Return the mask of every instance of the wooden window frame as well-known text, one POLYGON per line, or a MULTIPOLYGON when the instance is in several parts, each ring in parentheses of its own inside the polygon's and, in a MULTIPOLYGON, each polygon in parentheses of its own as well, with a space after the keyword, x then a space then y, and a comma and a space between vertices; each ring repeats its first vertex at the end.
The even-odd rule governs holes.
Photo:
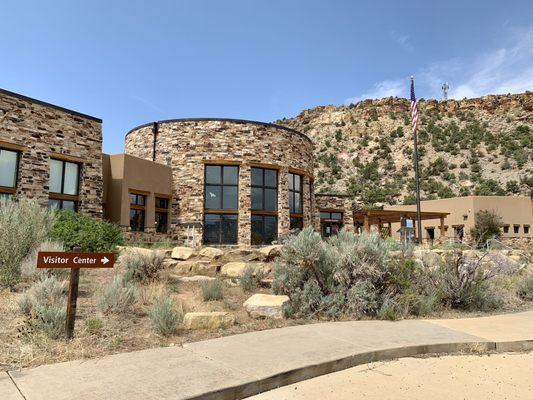
MULTIPOLYGON (((130 231, 135 232, 145 232, 146 226, 146 220, 147 216, 146 209, 146 202, 149 195, 149 192, 131 189, 128 192, 128 194, 130 211, 129 216, 130 214, 130 219, 129 223, 130 231), (142 224, 142 229, 137 229, 137 226, 133 229, 131 221, 131 211, 133 210, 138 211, 142 211, 144 215, 144 220, 142 224), (144 197, 144 205, 132 204, 130 196, 132 195, 144 197)), ((138 202, 136 199, 136 203, 138 202)))
POLYGON ((166 230, 164 231, 159 231, 159 227, 157 223, 156 224, 156 232, 164 234, 168 233, 169 214, 170 204, 170 200, 171 200, 170 196, 155 194, 155 205, 156 205, 155 209, 156 223, 157 221, 157 215, 160 214, 166 214, 167 223, 166 224, 166 230), (167 207, 165 208, 157 207, 157 200, 159 199, 163 199, 167 201, 167 207))
MULTIPOLYGON (((250 208, 251 216, 262 216, 263 232, 261 232, 262 239, 264 239, 264 234, 265 216, 270 217, 275 217, 276 225, 276 238, 279 237, 278 225, 279 221, 279 173, 279 167, 275 168, 268 164, 258 164, 251 165, 250 174, 250 197, 254 187, 255 189, 261 189, 262 195, 262 204, 265 209, 265 197, 266 189, 275 189, 276 195, 276 210, 259 210, 250 208), (265 186, 265 172, 267 170, 276 172, 276 186, 265 186), (261 170, 262 176, 262 185, 256 185, 252 184, 251 174, 253 169, 261 170)), ((253 236, 252 223, 250 229, 250 236, 253 236)), ((260 243, 263 245, 267 243, 260 243)), ((252 201, 250 205, 252 206, 252 201)))
POLYGON ((4 145, 4 142, 0 142, 0 153, 2 150, 16 153, 15 177, 14 187, 0 186, 0 193, 5 194, 12 195, 16 193, 18 185, 20 165, 21 155, 21 151, 19 146, 15 146, 11 147, 11 146, 4 145))
POLYGON ((293 189, 290 189, 290 184, 289 185, 288 193, 289 195, 289 224, 291 218, 300 219, 302 220, 302 229, 304 226, 304 201, 303 197, 304 179, 304 175, 294 172, 290 172, 295 170, 289 170, 288 176, 289 184, 291 177, 293 181, 292 183, 293 189), (296 213, 290 212, 290 199, 293 195, 293 204, 295 204, 294 197, 296 193, 300 193, 300 205, 301 213, 296 213), (299 190, 294 189, 294 177, 299 175, 300 181, 299 190))
MULTIPOLYGON (((60 201, 60 210, 63 209, 63 201, 70 201, 74 202, 74 208, 77 212, 79 205, 80 200, 81 174, 83 165, 80 161, 75 161, 71 158, 67 159, 67 156, 61 156, 55 157, 55 156, 50 158, 50 160, 58 161, 62 163, 61 178, 61 192, 51 192, 49 188, 49 200, 51 199, 60 201), (64 191, 66 163, 75 164, 77 167, 77 186, 76 190, 77 194, 73 195, 63 193, 64 191)), ((50 181, 50 175, 49 177, 49 183, 50 181)))
POLYGON ((333 210, 319 210, 319 214, 326 213, 330 214, 330 217, 332 218, 324 218, 320 215, 320 221, 329 222, 340 221, 342 224, 344 220, 344 213, 343 211, 333 210), (341 215, 341 218, 339 219, 333 219, 331 216, 333 213, 337 213, 341 215))

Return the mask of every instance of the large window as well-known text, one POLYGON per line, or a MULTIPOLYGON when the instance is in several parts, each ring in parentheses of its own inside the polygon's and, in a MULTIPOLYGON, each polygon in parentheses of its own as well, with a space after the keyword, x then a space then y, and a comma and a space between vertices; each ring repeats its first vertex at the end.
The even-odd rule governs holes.
POLYGON ((291 173, 290 173, 288 174, 289 180, 289 200, 290 222, 290 230, 299 230, 303 229, 303 176, 291 173))
POLYGON ((323 237, 327 237, 335 235, 339 232, 343 225, 343 213, 335 211, 320 211, 321 232, 323 237))
POLYGON ((49 207, 53 209, 68 209, 76 211, 79 203, 79 179, 80 165, 76 163, 54 159, 50 159, 49 192, 49 207))
POLYGON ((238 208, 238 189, 239 167, 231 165, 205 165, 204 215, 204 244, 237 244, 238 208))
POLYGON ((155 200, 155 218, 156 232, 161 233, 167 233, 168 229, 168 218, 169 200, 168 198, 156 197, 155 200))
POLYGON ((131 231, 135 231, 142 232, 145 230, 146 202, 146 196, 142 194, 136 193, 130 193, 130 227, 131 231))
POLYGON ((252 212, 251 241, 252 245, 257 245, 270 244, 277 239, 278 211, 277 205, 278 193, 278 173, 276 170, 259 168, 251 168, 251 208, 252 212))
POLYGON ((17 184, 17 177, 18 167, 19 153, 15 151, 3 149, 0 149, 0 199, 6 197, 6 198, 15 193, 17 184))

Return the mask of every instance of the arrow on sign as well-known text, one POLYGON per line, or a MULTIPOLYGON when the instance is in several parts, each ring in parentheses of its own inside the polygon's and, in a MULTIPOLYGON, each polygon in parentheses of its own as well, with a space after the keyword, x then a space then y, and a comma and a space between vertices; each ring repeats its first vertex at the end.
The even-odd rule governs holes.
POLYGON ((109 261, 109 259, 108 258, 104 256, 101 260, 102 264, 104 264, 104 265, 108 263, 109 261))

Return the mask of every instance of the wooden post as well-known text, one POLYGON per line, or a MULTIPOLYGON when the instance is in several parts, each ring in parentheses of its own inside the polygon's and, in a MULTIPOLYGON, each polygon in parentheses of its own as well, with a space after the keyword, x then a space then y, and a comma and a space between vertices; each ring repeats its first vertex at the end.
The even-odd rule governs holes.
POLYGON ((370 231, 369 218, 367 214, 365 214, 364 217, 364 228, 367 233, 370 233, 370 231))
POLYGON ((445 240, 445 235, 444 222, 444 218, 442 215, 440 218, 440 236, 441 240, 445 240))
MULTIPOLYGON (((69 287, 67 304, 66 319, 65 328, 66 332, 66 336, 69 340, 73 337, 75 322, 77 302, 78 293, 79 277, 80 272, 79 268, 71 268, 70 275, 69 287)), ((82 251, 80 247, 72 249, 76 252, 82 251)))
POLYGON ((391 222, 388 222, 388 227, 389 237, 393 237, 392 230, 392 226, 391 222))

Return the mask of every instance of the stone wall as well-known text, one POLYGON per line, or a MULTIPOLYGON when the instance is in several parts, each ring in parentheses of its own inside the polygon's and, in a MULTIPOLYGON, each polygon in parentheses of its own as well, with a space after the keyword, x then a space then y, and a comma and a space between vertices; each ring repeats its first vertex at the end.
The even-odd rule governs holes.
POLYGON ((79 211, 98 217, 102 217, 102 145, 101 120, 92 117, 3 90, 0 90, 0 147, 8 147, 17 148, 20 152, 20 157, 17 186, 15 197, 24 196, 37 199, 44 207, 48 202, 49 180, 49 159, 53 156, 66 158, 71 157, 83 163, 80 173, 79 201, 79 211))
POLYGON ((342 195, 322 194, 315 194, 316 206, 316 210, 315 221, 317 221, 318 225, 316 229, 319 229, 320 225, 320 211, 338 211, 343 212, 343 226, 345 230, 354 232, 354 223, 353 216, 354 204, 351 197, 342 195))
MULTIPOLYGON (((203 223, 204 191, 204 168, 206 163, 233 162, 239 165, 239 224, 238 228, 239 244, 250 245, 251 207, 250 167, 254 166, 278 169, 278 235, 287 234, 289 229, 288 184, 288 172, 304 174, 304 223, 310 225, 313 213, 310 186, 313 174, 313 148, 311 140, 306 136, 296 131, 276 125, 249 121, 209 119, 211 120, 176 120, 162 121, 157 123, 156 157, 154 161, 171 166, 173 173, 173 190, 171 227, 179 240, 185 240, 185 226, 193 224, 197 226, 203 223)), ((126 153, 152 161, 154 142, 154 124, 147 124, 128 132, 126 139, 126 153)), ((202 234, 200 226, 198 234, 202 234)))

